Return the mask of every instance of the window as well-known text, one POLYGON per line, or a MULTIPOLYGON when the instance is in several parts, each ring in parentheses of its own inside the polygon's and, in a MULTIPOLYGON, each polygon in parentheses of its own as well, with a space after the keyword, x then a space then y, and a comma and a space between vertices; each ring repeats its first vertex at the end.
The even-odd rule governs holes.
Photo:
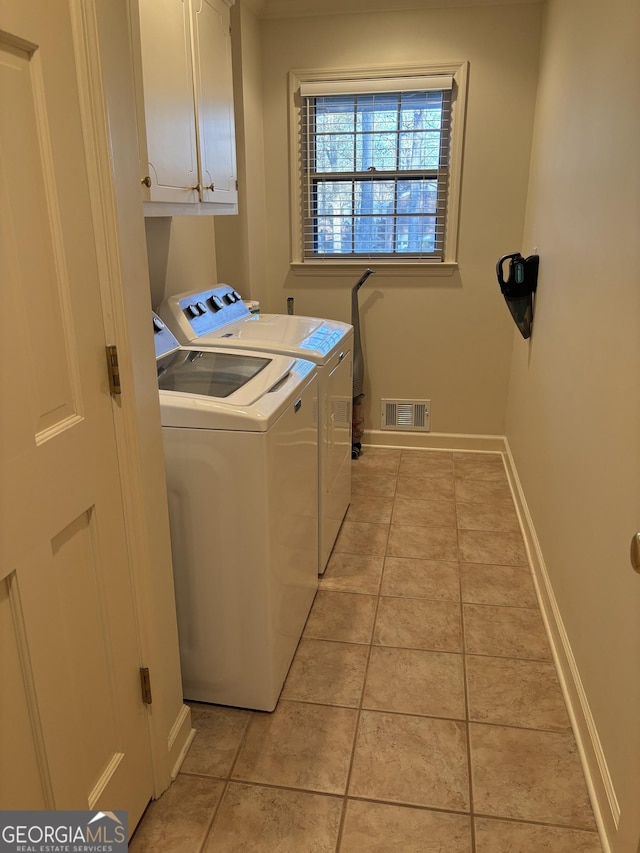
POLYGON ((459 172, 459 150, 453 147, 452 129, 453 109, 459 84, 455 76, 458 66, 449 73, 375 76, 369 71, 347 80, 332 73, 332 79, 319 79, 322 73, 293 73, 292 87, 298 98, 296 138, 300 173, 297 177, 296 207, 300 212, 297 240, 302 263, 381 259, 390 262, 442 263, 454 259, 455 223, 452 219, 452 202, 459 172))

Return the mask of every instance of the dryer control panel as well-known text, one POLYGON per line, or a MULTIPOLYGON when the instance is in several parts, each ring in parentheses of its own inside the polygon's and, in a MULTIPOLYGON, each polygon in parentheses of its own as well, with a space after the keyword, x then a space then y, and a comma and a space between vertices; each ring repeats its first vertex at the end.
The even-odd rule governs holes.
POLYGON ((236 347, 255 350, 284 353, 323 364, 338 350, 343 349, 353 334, 353 327, 343 322, 307 316, 260 313, 251 313, 236 291, 228 285, 219 285, 206 291, 196 291, 168 296, 158 309, 158 314, 167 324, 181 344, 196 344, 206 347, 236 347))

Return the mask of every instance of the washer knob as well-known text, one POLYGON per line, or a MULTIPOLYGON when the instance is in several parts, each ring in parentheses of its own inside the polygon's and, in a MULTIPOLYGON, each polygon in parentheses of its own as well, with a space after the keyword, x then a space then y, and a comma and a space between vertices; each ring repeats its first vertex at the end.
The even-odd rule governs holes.
POLYGON ((196 304, 199 310, 199 314, 202 315, 206 313, 207 313, 207 308, 204 302, 200 301, 196 304))
POLYGON ((200 313, 199 309, 196 304, 191 304, 184 310, 189 317, 193 318, 198 317, 200 313))

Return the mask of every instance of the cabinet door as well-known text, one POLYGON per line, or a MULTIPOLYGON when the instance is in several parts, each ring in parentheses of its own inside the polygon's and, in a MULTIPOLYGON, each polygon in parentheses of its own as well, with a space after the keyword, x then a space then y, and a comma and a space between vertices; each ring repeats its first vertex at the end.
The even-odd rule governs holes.
POLYGON ((202 186, 202 201, 229 204, 237 204, 235 136, 230 28, 230 10, 225 0, 192 0, 194 36, 194 70, 198 121, 197 125, 202 186))
POLYGON ((196 152, 195 117, 192 66, 189 0, 139 0, 142 61, 148 166, 148 174, 151 178, 150 201, 198 203, 198 166, 196 152))

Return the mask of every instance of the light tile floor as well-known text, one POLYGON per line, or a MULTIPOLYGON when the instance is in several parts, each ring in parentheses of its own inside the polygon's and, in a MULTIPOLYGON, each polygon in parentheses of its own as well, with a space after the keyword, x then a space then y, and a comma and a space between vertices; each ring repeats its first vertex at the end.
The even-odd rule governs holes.
POLYGON ((192 720, 198 733, 175 784, 146 811, 129 849, 141 853, 445 853, 602 853, 583 775, 547 641, 501 456, 497 454, 367 449, 353 465, 353 497, 277 707, 271 714, 194 703, 192 720))

